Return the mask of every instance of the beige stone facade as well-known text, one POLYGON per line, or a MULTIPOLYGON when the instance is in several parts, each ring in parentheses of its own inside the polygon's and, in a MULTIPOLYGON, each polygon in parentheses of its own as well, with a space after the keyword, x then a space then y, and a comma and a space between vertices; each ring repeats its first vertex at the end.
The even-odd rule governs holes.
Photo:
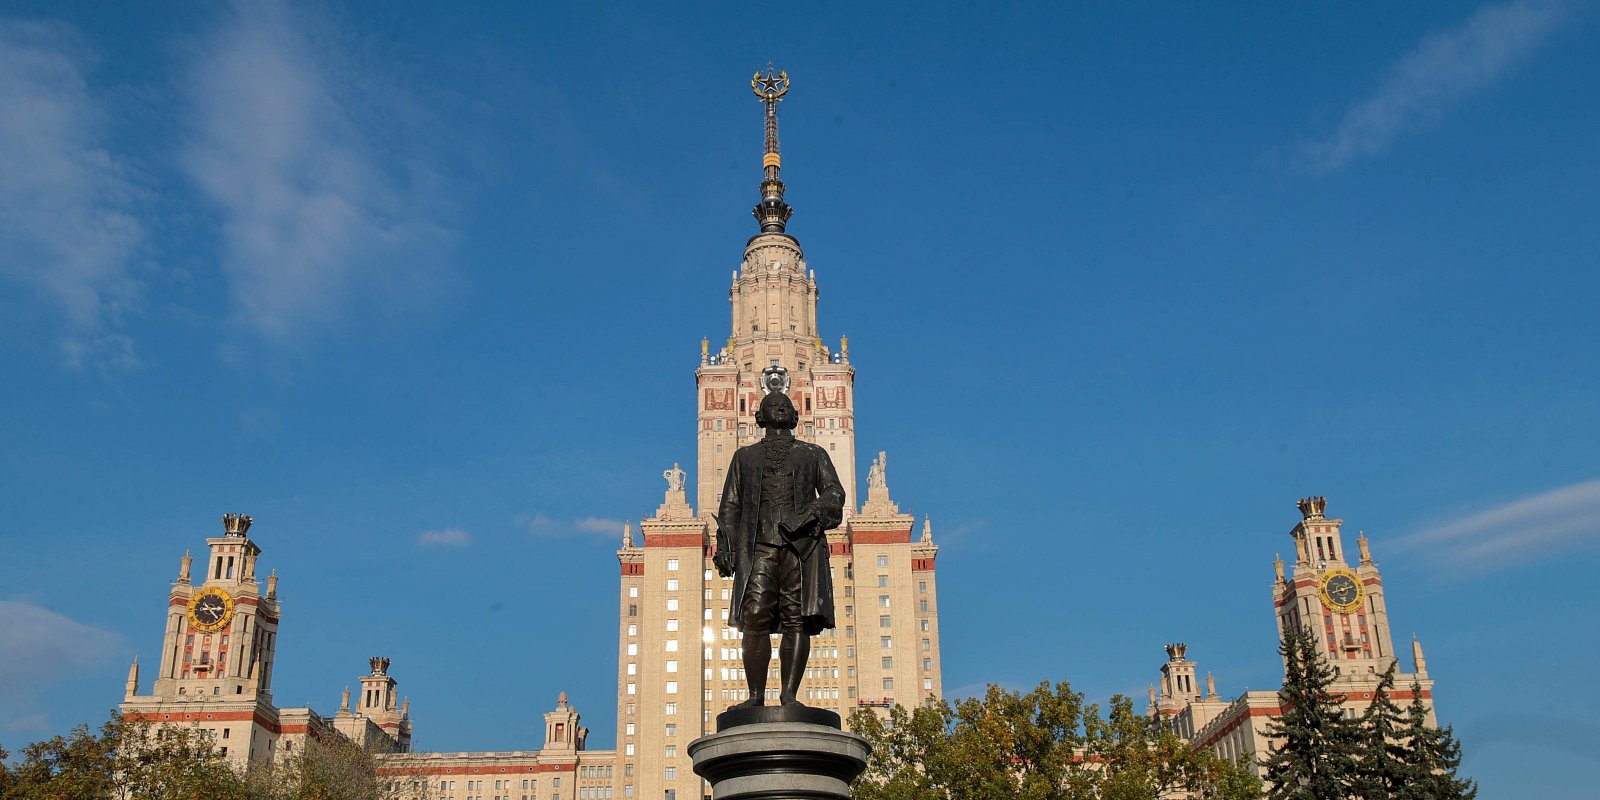
MULTIPOLYGON (((1348 563, 1342 536, 1342 520, 1325 517, 1326 498, 1312 497, 1299 501, 1302 519, 1289 531, 1295 546, 1295 565, 1287 571, 1281 558, 1274 561, 1273 600, 1280 638, 1287 626, 1310 627, 1322 640, 1325 655, 1337 676, 1332 691, 1343 696, 1346 716, 1358 717, 1371 702, 1381 675, 1400 658, 1393 645, 1382 576, 1364 533, 1357 538, 1357 560, 1348 563)), ((1196 681, 1197 665, 1188 658, 1185 644, 1169 644, 1159 683, 1150 689, 1150 713, 1168 718, 1178 733, 1199 747, 1206 747, 1229 759, 1247 758, 1259 767, 1271 748, 1281 744, 1266 733, 1268 722, 1281 711, 1276 691, 1251 691, 1231 700, 1220 698, 1208 673, 1203 693, 1196 681)), ((1391 696, 1400 706, 1410 703, 1418 686, 1433 723, 1433 681, 1429 678, 1421 644, 1414 639, 1411 644, 1412 672, 1397 672, 1391 696)))
MULTIPOLYGON (((733 452, 764 434, 754 423, 764 369, 784 368, 799 418, 796 436, 826 449, 847 491, 844 524, 828 534, 837 626, 815 638, 802 689, 802 702, 848 715, 854 708, 918 704, 942 694, 936 572, 931 521, 920 526, 889 497, 886 454, 879 452, 867 474, 867 501, 857 506, 854 367, 843 339, 836 352, 822 342, 818 322, 818 283, 797 241, 786 233, 765 232, 750 239, 730 287, 732 335, 715 350, 703 341, 696 381, 698 455, 694 480, 696 506, 689 503, 687 476, 676 466, 662 474, 668 483, 661 505, 640 523, 637 537, 629 527, 617 552, 620 567, 617 682, 619 797, 699 798, 705 785, 691 770, 687 743, 715 729, 714 716, 747 696, 740 633, 727 625, 732 580, 718 576, 711 564, 716 526, 713 518, 733 452)), ((769 670, 768 697, 776 703, 778 682, 776 649, 769 670)))
POLYGON ((378 752, 402 752, 409 747, 410 726, 406 705, 395 696, 395 680, 387 675, 388 659, 371 659, 373 674, 359 679, 363 690, 361 704, 352 712, 347 692, 345 706, 331 719, 306 708, 277 708, 270 693, 280 618, 276 571, 262 580, 255 569, 262 549, 248 536, 253 519, 242 515, 224 515, 225 536, 207 539, 208 553, 196 582, 194 559, 186 552, 166 602, 166 624, 160 660, 148 694, 140 694, 141 668, 137 661, 131 666, 120 711, 131 719, 192 727, 209 732, 217 749, 237 765, 268 761, 303 747, 306 737, 345 736, 378 752))

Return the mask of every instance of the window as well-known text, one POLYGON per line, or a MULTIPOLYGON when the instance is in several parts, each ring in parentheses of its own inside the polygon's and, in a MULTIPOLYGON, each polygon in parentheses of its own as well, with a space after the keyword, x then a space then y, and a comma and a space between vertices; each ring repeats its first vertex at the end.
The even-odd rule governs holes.
POLYGON ((931 651, 931 640, 926 638, 921 641, 921 649, 925 652, 931 651))
POLYGON ((628 624, 627 635, 631 637, 638 635, 638 629, 637 624, 628 624))
POLYGON ((884 690, 893 690, 893 677, 885 677, 882 681, 882 686, 884 690))
POLYGON ((677 734, 677 725, 674 723, 669 723, 665 725, 665 735, 669 737, 675 737, 677 734))
POLYGON ((879 595, 880 608, 890 608, 890 599, 889 595, 879 595))
POLYGON ((638 598, 638 586, 630 586, 628 596, 631 598, 638 598))
POLYGON ((670 612, 675 612, 679 610, 679 600, 676 598, 669 598, 666 603, 666 610, 670 612))
POLYGON ((674 632, 678 631, 678 620, 674 618, 666 620, 666 630, 669 632, 674 632))
POLYGON ((893 669, 893 658, 889 656, 882 657, 882 667, 885 669, 893 669))
POLYGON ((665 667, 665 672, 670 673, 676 673, 678 670, 678 660, 667 660, 665 667))
POLYGON ((889 584, 888 580, 888 576, 884 574, 877 575, 878 583, 878 587, 883 588, 888 587, 889 584))
POLYGON ((927 613, 929 610, 929 602, 925 599, 921 599, 919 602, 919 611, 922 613, 927 613))
POLYGON ((890 649, 892 646, 892 637, 888 636, 882 636, 880 639, 880 645, 881 649, 890 649))
POLYGON ((678 691, 678 683, 675 681, 667 681, 665 684, 665 694, 676 694, 678 691))
POLYGON ((667 582, 667 591, 675 591, 679 590, 679 580, 676 578, 670 578, 667 582))
POLYGON ((636 683, 631 681, 626 684, 626 695, 636 695, 636 683))
POLYGON ((630 736, 634 736, 636 731, 635 724, 630 722, 626 724, 625 729, 625 735, 630 736))
POLYGON ((677 715, 677 702, 669 702, 665 704, 665 715, 677 715))
POLYGON ((677 758, 677 745, 667 745, 664 749, 666 758, 677 758))
POLYGON ((678 652, 678 639, 670 639, 666 641, 665 650, 667 652, 678 652))
POLYGON ((676 767, 665 767, 664 774, 664 778, 669 781, 676 780, 677 772, 676 767))
POLYGON ((632 743, 626 743, 625 746, 625 755, 631 757, 635 755, 635 745, 632 743))
POLYGON ((890 615, 882 615, 880 618, 880 628, 888 628, 892 626, 890 615))
POLYGON ((630 676, 637 675, 637 663, 628 663, 626 667, 626 674, 630 676))
POLYGON ((924 691, 932 691, 932 679, 927 677, 922 679, 923 687, 924 691))
POLYGON ((667 571, 679 571, 679 560, 674 558, 675 559, 668 559, 667 564, 667 571))
POLYGON ((638 616, 638 608, 637 604, 629 604, 628 609, 628 616, 633 617, 638 616))
POLYGON ((887 568, 889 565, 889 557, 886 555, 877 555, 877 564, 879 568, 887 568))
POLYGON ((632 656, 636 656, 638 651, 638 643, 629 643, 627 646, 627 655, 632 656))
POLYGON ((922 659, 922 670, 931 670, 931 659, 927 658, 922 659))
POLYGON ((928 632, 930 629, 930 621, 927 619, 923 619, 919 621, 921 632, 928 632))
POLYGON ((919 593, 926 593, 927 589, 927 585, 926 581, 919 581, 918 588, 919 593))

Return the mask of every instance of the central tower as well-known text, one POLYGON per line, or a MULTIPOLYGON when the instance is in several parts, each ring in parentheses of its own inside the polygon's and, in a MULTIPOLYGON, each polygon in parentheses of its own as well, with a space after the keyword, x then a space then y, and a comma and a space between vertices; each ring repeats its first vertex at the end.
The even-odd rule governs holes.
POLYGON ((759 384, 764 370, 781 367, 791 377, 790 394, 801 420, 794 434, 827 449, 847 490, 846 515, 854 508, 855 476, 853 394, 854 371, 843 339, 836 355, 820 338, 817 308, 819 294, 814 272, 808 266, 798 241, 785 230, 793 210, 784 199, 777 110, 790 85, 786 72, 773 73, 770 64, 765 74, 757 72, 751 86, 765 108, 763 171, 759 201, 753 210, 760 231, 747 242, 739 268, 733 272, 729 295, 733 327, 725 345, 712 352, 709 340, 702 341, 701 364, 696 372, 699 414, 696 508, 704 510, 718 507, 725 469, 734 450, 762 436, 752 417, 763 393, 759 384))
MULTIPOLYGON (((702 340, 695 372, 697 457, 691 471, 676 464, 661 473, 667 484, 661 505, 635 528, 625 526, 619 551, 617 742, 618 800, 683 800, 704 796, 706 786, 693 772, 687 744, 714 729, 714 715, 745 698, 748 687, 741 632, 728 625, 732 584, 712 569, 715 515, 733 452, 763 435, 753 418, 766 387, 787 392, 799 416, 794 436, 826 449, 846 492, 843 525, 827 533, 837 626, 814 637, 800 700, 846 717, 859 707, 885 712, 896 702, 910 707, 941 695, 941 679, 935 545, 928 520, 917 534, 915 519, 892 500, 887 479, 887 454, 879 452, 866 473, 865 497, 858 497, 854 407, 854 371, 844 339, 834 351, 820 339, 817 283, 797 239, 786 230, 793 211, 786 200, 779 143, 779 106, 789 90, 789 77, 768 67, 750 82, 765 115, 759 198, 753 210, 758 230, 747 242, 728 291, 732 327, 725 341, 702 340)), ((768 671, 768 703, 778 700, 779 665, 776 650, 768 671)))

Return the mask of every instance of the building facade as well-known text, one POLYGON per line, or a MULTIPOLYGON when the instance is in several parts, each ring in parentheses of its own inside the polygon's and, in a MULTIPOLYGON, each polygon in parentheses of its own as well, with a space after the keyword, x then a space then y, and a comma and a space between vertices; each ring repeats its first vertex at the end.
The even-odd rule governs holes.
MULTIPOLYGON (((1343 520, 1326 518, 1326 498, 1308 497, 1297 502, 1302 518, 1291 530, 1296 561, 1289 571, 1280 557, 1274 560, 1273 602, 1280 640, 1290 626, 1310 628, 1318 634, 1337 679, 1330 691, 1344 698, 1343 709, 1348 717, 1359 717, 1373 698, 1381 676, 1399 659, 1392 637, 1382 575, 1363 532, 1357 536, 1357 560, 1349 562, 1342 537, 1343 520)), ((1150 714, 1167 718, 1177 732, 1198 747, 1205 747, 1228 759, 1248 758, 1258 766, 1278 743, 1266 733, 1267 723, 1281 712, 1277 691, 1250 691, 1229 701, 1219 697, 1211 675, 1207 674, 1203 693, 1197 681, 1197 664, 1187 658, 1186 644, 1167 644, 1167 661, 1161 665, 1159 683, 1150 689, 1150 714)), ((1397 671, 1390 695, 1401 706, 1411 701, 1419 689, 1433 724, 1433 681, 1429 678, 1420 641, 1411 641, 1412 672, 1397 671)))
MULTIPOLYGON (((917 704, 942 695, 934 542, 926 519, 918 533, 913 515, 902 512, 889 495, 886 453, 879 453, 868 468, 866 501, 859 503, 855 435, 855 368, 842 338, 837 352, 823 343, 818 304, 819 286, 797 239, 785 230, 791 211, 783 197, 776 111, 788 78, 768 72, 753 84, 766 107, 766 131, 760 199, 753 211, 760 229, 746 244, 728 290, 731 312, 731 335, 715 350, 703 339, 694 378, 697 440, 693 506, 688 499, 688 474, 676 465, 662 474, 667 484, 662 504, 639 524, 638 535, 626 528, 619 551, 617 717, 620 796, 672 800, 700 797, 705 784, 692 772, 687 743, 715 729, 714 716, 747 696, 740 632, 727 625, 732 579, 720 577, 712 566, 718 505, 733 452, 764 435, 753 419, 767 376, 783 375, 799 418, 795 436, 826 449, 847 492, 844 524, 827 535, 835 597, 836 627, 815 636, 802 687, 802 702, 848 715, 854 708, 917 704)), ((767 692, 769 702, 777 703, 778 661, 774 647, 767 692)))
POLYGON ((263 581, 256 574, 261 549, 248 535, 254 519, 242 514, 223 515, 224 536, 207 539, 208 556, 202 563, 198 584, 193 574, 194 558, 186 551, 166 602, 166 624, 158 668, 148 694, 140 694, 141 668, 136 659, 131 666, 120 711, 128 719, 191 726, 208 731, 220 752, 236 765, 265 762, 304 746, 305 739, 342 735, 379 753, 404 752, 410 743, 409 704, 395 696, 396 681, 387 674, 389 659, 371 658, 371 674, 359 678, 361 699, 352 711, 348 688, 338 714, 326 718, 307 708, 279 708, 274 704, 271 688, 281 610, 278 597, 278 577, 275 570, 263 581))

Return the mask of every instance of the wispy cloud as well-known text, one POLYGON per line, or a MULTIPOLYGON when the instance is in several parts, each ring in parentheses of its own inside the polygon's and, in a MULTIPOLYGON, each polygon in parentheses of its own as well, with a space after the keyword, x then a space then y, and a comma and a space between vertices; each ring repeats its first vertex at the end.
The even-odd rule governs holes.
POLYGON ((1299 154, 1302 164, 1313 171, 1328 172, 1339 170, 1359 158, 1383 152, 1393 141, 1416 126, 1434 120, 1452 106, 1491 83, 1524 60, 1546 41, 1565 15, 1565 4, 1551 0, 1517 0, 1513 2, 1482 7, 1461 26, 1432 34, 1393 64, 1375 93, 1349 108, 1336 129, 1328 137, 1302 145, 1299 154))
POLYGON ((1600 546, 1600 477, 1509 503, 1401 537, 1395 541, 1396 546, 1409 550, 1425 548, 1437 556, 1441 565, 1454 570, 1481 572, 1492 571, 1575 550, 1600 546))
POLYGON ((445 230, 435 222, 440 206, 416 161, 405 152, 401 109, 374 99, 397 97, 377 76, 338 58, 347 48, 335 42, 316 43, 314 26, 304 14, 290 14, 276 2, 236 3, 226 23, 209 37, 197 57, 190 89, 196 123, 182 157, 187 174, 214 205, 222 226, 222 270, 228 282, 236 322, 276 343, 308 336, 343 316, 359 300, 366 309, 425 301, 431 279, 437 275, 445 230))
POLYGON ((16 732, 33 732, 47 727, 47 717, 37 710, 39 691, 79 670, 98 666, 122 649, 124 643, 116 633, 80 623, 56 612, 21 601, 0 601, 0 728, 16 732))
POLYGON ((421 532, 417 538, 417 545, 424 547, 463 547, 470 544, 471 538, 466 531, 454 528, 445 528, 447 529, 421 532))
POLYGON ((569 520, 556 520, 542 514, 529 514, 519 517, 516 521, 518 526, 522 527, 534 536, 594 536, 604 538, 620 538, 624 524, 623 520, 595 517, 585 517, 569 520))
POLYGON ((60 353, 67 364, 77 369, 89 364, 117 369, 136 369, 140 363, 132 340, 119 330, 121 319, 140 292, 129 263, 145 239, 144 227, 132 211, 140 194, 126 165, 107 146, 111 121, 91 89, 88 78, 90 58, 73 30, 60 24, 0 21, 0 124, 0 253, 0 279, 24 285, 47 298, 66 322, 60 353))

